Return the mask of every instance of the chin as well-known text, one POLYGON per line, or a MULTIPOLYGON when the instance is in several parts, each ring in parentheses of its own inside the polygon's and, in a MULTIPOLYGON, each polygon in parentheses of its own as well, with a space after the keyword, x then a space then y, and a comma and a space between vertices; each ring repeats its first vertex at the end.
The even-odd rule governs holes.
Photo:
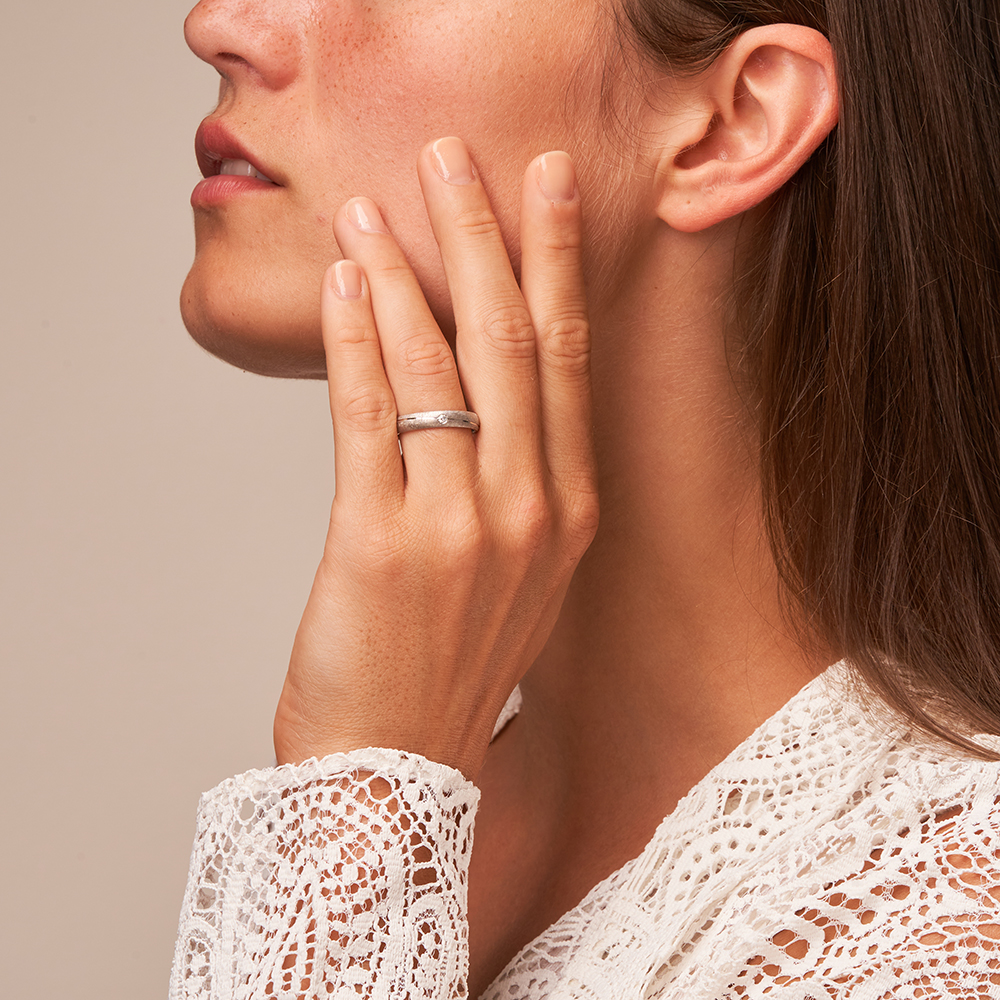
POLYGON ((180 301, 182 319, 192 338, 207 351, 224 361, 245 371, 267 376, 285 378, 326 379, 325 355, 321 336, 318 279, 309 285, 310 295, 296 294, 286 286, 280 295, 270 293, 267 280, 247 280, 242 286, 220 281, 216 273, 207 277, 197 259, 183 286, 180 301))

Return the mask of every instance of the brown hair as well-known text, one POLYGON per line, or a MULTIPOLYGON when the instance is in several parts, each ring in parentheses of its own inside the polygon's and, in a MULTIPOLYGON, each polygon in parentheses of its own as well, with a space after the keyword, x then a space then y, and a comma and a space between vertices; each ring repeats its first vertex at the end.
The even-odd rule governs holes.
POLYGON ((840 124, 799 173, 772 199, 736 280, 737 305, 756 389, 766 523, 782 579, 812 627, 846 656, 871 689, 928 734, 978 756, 999 757, 969 739, 972 733, 1000 734, 1000 22, 988 0, 622 0, 626 22, 640 50, 677 73, 704 68, 747 28, 767 23, 796 22, 824 32, 835 50, 841 106, 840 124))

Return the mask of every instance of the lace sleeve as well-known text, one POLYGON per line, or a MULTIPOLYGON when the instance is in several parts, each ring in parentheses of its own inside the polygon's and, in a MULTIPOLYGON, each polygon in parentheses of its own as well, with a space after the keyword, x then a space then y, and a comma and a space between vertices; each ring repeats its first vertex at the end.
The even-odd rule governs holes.
POLYGON ((224 782, 202 798, 171 979, 170 1000, 241 1000, 275 997, 453 998, 465 996, 468 965, 466 902, 468 869, 478 791, 457 770, 394 750, 368 749, 294 765, 249 772, 224 782))

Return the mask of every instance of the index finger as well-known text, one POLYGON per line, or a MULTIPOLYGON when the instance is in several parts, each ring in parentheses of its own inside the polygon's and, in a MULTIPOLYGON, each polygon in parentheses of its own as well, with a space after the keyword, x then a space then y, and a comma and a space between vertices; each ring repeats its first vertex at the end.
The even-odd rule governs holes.
POLYGON ((364 509, 379 509, 384 502, 398 503, 403 491, 403 469, 398 447, 395 400, 383 367, 380 344, 371 307, 369 285, 362 270, 355 261, 344 259, 331 266, 324 276, 321 300, 321 325, 326 355, 330 404, 335 440, 334 455, 336 497, 342 503, 353 503, 364 509))

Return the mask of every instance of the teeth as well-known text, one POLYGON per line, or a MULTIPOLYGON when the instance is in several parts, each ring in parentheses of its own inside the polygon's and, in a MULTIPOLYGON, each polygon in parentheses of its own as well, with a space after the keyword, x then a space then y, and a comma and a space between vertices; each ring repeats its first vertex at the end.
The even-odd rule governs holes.
POLYGON ((273 181, 254 167, 247 161, 243 159, 225 159, 220 162, 220 168, 219 173, 225 175, 230 175, 255 177, 269 183, 274 183, 273 181))

